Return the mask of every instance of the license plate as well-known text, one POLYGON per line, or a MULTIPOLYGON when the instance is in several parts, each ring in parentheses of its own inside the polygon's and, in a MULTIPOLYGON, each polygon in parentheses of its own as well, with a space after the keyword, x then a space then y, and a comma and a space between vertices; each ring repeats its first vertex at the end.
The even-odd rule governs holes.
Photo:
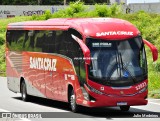
POLYGON ((117 106, 120 106, 127 105, 127 102, 119 102, 118 101, 117 106))

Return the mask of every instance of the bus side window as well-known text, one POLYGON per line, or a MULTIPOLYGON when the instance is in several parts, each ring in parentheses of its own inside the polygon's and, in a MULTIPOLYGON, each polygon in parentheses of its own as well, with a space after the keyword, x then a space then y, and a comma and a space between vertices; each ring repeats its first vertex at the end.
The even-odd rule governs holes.
POLYGON ((80 81, 81 85, 84 85, 86 81, 85 82, 86 78, 86 74, 85 65, 84 56, 82 50, 83 49, 78 50, 80 51, 80 58, 82 58, 80 61, 80 81))
POLYGON ((24 30, 24 39, 23 44, 23 48, 25 51, 28 46, 27 47, 28 43, 27 43, 29 38, 27 29, 25 32, 24 30))
POLYGON ((23 44, 24 48, 24 50, 29 51, 33 51, 34 47, 34 31, 27 31, 25 34, 25 38, 24 36, 25 39, 23 44))
POLYGON ((64 32, 62 31, 56 31, 56 35, 55 44, 56 47, 55 50, 56 48, 55 52, 59 54, 66 55, 64 51, 65 51, 64 46, 64 38, 65 40, 64 36, 64 32))
POLYGON ((48 53, 55 53, 55 44, 56 32, 54 31, 47 31, 46 40, 44 44, 45 44, 47 54, 48 53))
MULTIPOLYGON (((72 38, 72 34, 76 35, 75 36, 80 35, 76 30, 72 29, 71 29, 67 32, 66 41, 66 46, 67 44, 66 49, 68 51, 68 55, 71 59, 72 58, 73 61, 75 61, 75 58, 79 58, 79 49, 80 47, 78 43, 72 38)), ((77 36, 79 37, 81 36, 77 36)))
POLYGON ((69 56, 72 60, 75 67, 76 73, 79 78, 80 73, 79 66, 80 62, 79 57, 79 49, 80 47, 78 43, 73 39, 71 35, 74 33, 70 31, 68 31, 67 42, 68 58, 69 56))
POLYGON ((22 51, 23 50, 23 46, 24 36, 25 35, 23 30, 13 30, 9 31, 9 33, 7 35, 7 42, 9 43, 8 46, 10 50, 15 51, 22 51))
POLYGON ((35 43, 34 44, 34 51, 37 52, 44 52, 45 50, 45 44, 44 46, 45 41, 44 43, 46 36, 45 31, 41 31, 37 30, 35 32, 35 38, 34 36, 35 40, 34 38, 35 43))
POLYGON ((11 43, 12 39, 12 34, 9 29, 6 34, 6 45, 9 49, 10 48, 12 41, 11 43))
POLYGON ((23 30, 22 30, 18 32, 17 30, 17 36, 18 34, 17 39, 17 47, 19 47, 15 49, 18 50, 23 51, 23 43, 25 34, 23 30))

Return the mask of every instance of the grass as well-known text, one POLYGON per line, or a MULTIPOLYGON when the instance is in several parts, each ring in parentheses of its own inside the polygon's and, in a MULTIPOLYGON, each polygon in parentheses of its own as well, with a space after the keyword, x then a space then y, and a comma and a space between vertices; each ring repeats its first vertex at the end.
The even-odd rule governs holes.
POLYGON ((0 19, 0 76, 6 76, 5 70, 6 71, 5 56, 5 36, 7 25, 10 23, 18 22, 32 20, 32 17, 21 16, 21 17, 10 18, 6 19, 0 19))

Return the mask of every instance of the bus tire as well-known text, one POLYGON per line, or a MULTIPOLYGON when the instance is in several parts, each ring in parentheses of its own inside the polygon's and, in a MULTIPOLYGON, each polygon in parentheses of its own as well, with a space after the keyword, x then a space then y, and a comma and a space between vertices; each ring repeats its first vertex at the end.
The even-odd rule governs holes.
POLYGON ((120 106, 121 111, 129 111, 130 107, 131 106, 120 106))
POLYGON ((76 98, 73 88, 70 93, 69 101, 71 110, 73 110, 71 111, 75 113, 78 112, 78 105, 76 103, 76 98))
POLYGON ((27 90, 25 82, 23 81, 21 84, 21 96, 23 101, 28 101, 29 99, 29 95, 27 94, 27 90))

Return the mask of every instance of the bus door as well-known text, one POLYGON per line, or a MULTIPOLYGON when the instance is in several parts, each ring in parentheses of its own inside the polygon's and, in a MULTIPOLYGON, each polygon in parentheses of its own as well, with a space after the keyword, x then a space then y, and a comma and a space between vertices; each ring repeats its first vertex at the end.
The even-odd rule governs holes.
POLYGON ((77 77, 78 81, 75 82, 79 84, 75 84, 75 87, 77 95, 79 95, 79 97, 83 97, 84 96, 80 94, 82 94, 84 89, 84 85, 86 77, 85 65, 84 58, 82 50, 79 46, 78 44, 77 47, 78 45, 75 56, 77 58, 74 58, 74 64, 76 73, 78 78, 77 77))
POLYGON ((79 98, 82 97, 87 98, 88 96, 84 88, 84 84, 86 83, 86 72, 85 63, 88 63, 87 59, 89 59, 87 58, 91 56, 85 56, 88 55, 88 51, 89 53, 88 49, 81 39, 80 39, 73 34, 71 35, 74 40, 74 42, 76 42, 78 50, 76 49, 74 50, 78 52, 75 57, 77 57, 74 63, 76 65, 75 68, 78 78, 78 83, 80 84, 76 84, 77 88, 76 86, 76 92, 78 96, 79 94, 79 98), (84 55, 85 54, 87 55, 84 55))
POLYGON ((85 60, 83 59, 85 59, 83 55, 83 53, 81 49, 79 49, 79 58, 80 56, 79 65, 79 79, 80 87, 82 91, 83 92, 79 94, 83 94, 82 97, 84 96, 84 97, 88 96, 84 88, 84 85, 86 81, 86 75, 85 64, 85 60))

